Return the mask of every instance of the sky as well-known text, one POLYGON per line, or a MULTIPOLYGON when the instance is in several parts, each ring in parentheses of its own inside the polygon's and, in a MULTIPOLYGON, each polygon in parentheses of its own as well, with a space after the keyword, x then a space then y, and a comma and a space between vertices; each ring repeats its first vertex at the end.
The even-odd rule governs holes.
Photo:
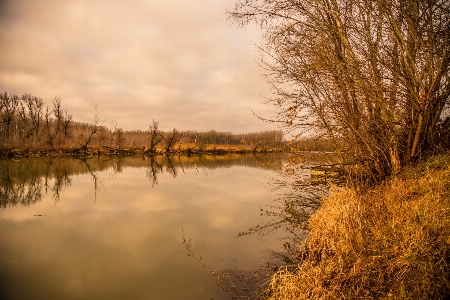
POLYGON ((29 93, 42 98, 50 107, 56 95, 60 97, 62 106, 72 115, 75 121, 93 123, 97 110, 106 127, 115 122, 119 128, 127 130, 146 130, 153 120, 158 121, 162 130, 172 129, 201 131, 212 130, 240 133, 277 129, 274 125, 260 120, 250 111, 266 118, 273 116, 274 108, 264 103, 265 99, 271 96, 269 84, 264 76, 264 71, 257 63, 258 52, 257 47, 261 42, 261 30, 255 26, 239 28, 226 18, 225 11, 233 9, 236 0, 0 0, 0 92, 19 94, 29 93))

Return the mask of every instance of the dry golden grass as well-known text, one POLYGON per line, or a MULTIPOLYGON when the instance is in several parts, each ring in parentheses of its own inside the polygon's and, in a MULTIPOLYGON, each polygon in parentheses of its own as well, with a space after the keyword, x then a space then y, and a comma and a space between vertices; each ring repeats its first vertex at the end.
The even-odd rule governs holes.
POLYGON ((301 264, 294 270, 282 269, 274 275, 265 292, 265 298, 270 299, 448 299, 450 294, 450 154, 435 157, 417 167, 408 169, 401 175, 382 185, 360 194, 351 189, 343 189, 333 188, 329 197, 323 200, 322 206, 310 220, 311 235, 300 247, 301 264))

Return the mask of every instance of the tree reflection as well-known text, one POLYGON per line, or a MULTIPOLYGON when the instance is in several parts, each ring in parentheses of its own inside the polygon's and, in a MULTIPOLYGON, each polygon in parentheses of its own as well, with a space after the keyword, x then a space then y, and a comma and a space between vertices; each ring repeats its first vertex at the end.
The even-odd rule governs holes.
POLYGON ((146 175, 153 187, 158 184, 158 177, 165 173, 175 178, 187 169, 200 169, 206 171, 221 168, 228 168, 234 166, 243 166, 266 169, 277 170, 281 168, 281 154, 232 154, 225 155, 159 156, 111 158, 105 157, 75 158, 47 157, 41 158, 26 158, 18 160, 0 160, 0 206, 4 208, 11 206, 22 205, 27 206, 40 202, 45 194, 52 194, 52 199, 56 202, 60 201, 62 191, 71 186, 73 175, 86 174, 91 176, 94 187, 94 202, 101 186, 101 181, 97 174, 101 171, 112 169, 114 174, 121 173, 125 167, 146 168, 146 175))
POLYGON ((172 159, 173 156, 166 155, 166 171, 170 174, 171 174, 173 178, 176 178, 178 174, 178 169, 175 167, 173 162, 172 159))
MULTIPOLYGON (((25 159, 17 161, 0 160, 1 167, 0 176, 0 204, 2 208, 19 205, 26 206, 32 205, 42 200, 44 194, 51 194, 53 201, 60 202, 61 192, 72 184, 72 176, 76 174, 85 173, 90 170, 89 163, 86 161, 80 165, 81 160, 71 159, 49 158, 44 158, 40 159, 25 159)), ((94 177, 96 176, 91 172, 94 177)))
MULTIPOLYGON (((90 175, 94 185, 94 201, 96 201, 98 194, 99 186, 101 183, 101 182, 98 177, 92 170, 91 166, 88 161, 87 159, 83 159, 83 161, 85 164, 87 170, 90 175)), ((115 172, 121 172, 122 170, 120 167, 120 160, 116 163, 118 164, 113 164, 113 167, 115 172), (114 167, 115 165, 116 167, 115 169, 114 167)))
POLYGON ((245 232, 242 232, 238 235, 243 235, 255 233, 266 234, 274 230, 283 229, 287 232, 294 234, 298 234, 299 230, 305 229, 310 215, 319 207, 320 202, 320 198, 324 197, 328 192, 330 181, 325 178, 319 181, 311 174, 311 170, 314 166, 324 164, 326 160, 332 158, 290 155, 286 158, 282 167, 278 173, 278 176, 271 178, 270 184, 272 187, 272 192, 278 196, 268 205, 261 209, 261 216, 267 216, 272 218, 268 222, 256 225, 245 232))
POLYGON ((264 290, 268 274, 272 274, 282 267, 296 267, 300 261, 298 245, 308 235, 308 221, 310 217, 320 206, 320 199, 328 194, 330 184, 340 184, 331 176, 318 176, 313 174, 312 170, 318 166, 333 165, 335 161, 333 154, 326 154, 303 153, 287 156, 277 176, 271 179, 272 192, 278 196, 268 205, 260 209, 262 217, 270 217, 270 221, 264 222, 256 225, 246 231, 239 233, 238 237, 250 234, 258 234, 265 235, 276 230, 284 231, 284 237, 280 241, 279 250, 271 251, 273 260, 267 263, 256 270, 247 274, 242 278, 237 276, 236 272, 224 271, 227 275, 229 281, 238 279, 245 285, 254 288, 239 293, 239 296, 248 299, 259 299, 259 292, 264 290))
POLYGON ((114 173, 121 173, 123 171, 124 159, 119 157, 120 158, 114 159, 112 161, 112 167, 114 171, 114 173))
POLYGON ((149 180, 152 184, 152 186, 159 184, 158 183, 158 174, 162 173, 163 171, 162 164, 158 163, 155 158, 154 156, 150 156, 150 164, 148 168, 147 169, 146 175, 149 180))
POLYGON ((35 177, 33 177, 28 181, 17 180, 13 178, 10 173, 6 171, 6 174, 0 178, 0 205, 3 209, 9 206, 14 206, 18 205, 27 206, 35 203, 41 200, 42 196, 42 179, 35 177))
POLYGON ((49 169, 47 169, 47 173, 44 179, 45 193, 49 193, 47 192, 50 191, 53 193, 52 199, 57 203, 60 199, 60 195, 61 191, 70 186, 72 182, 67 171, 67 168, 63 167, 64 168, 56 168, 53 173, 55 175, 51 176, 49 173, 49 169))

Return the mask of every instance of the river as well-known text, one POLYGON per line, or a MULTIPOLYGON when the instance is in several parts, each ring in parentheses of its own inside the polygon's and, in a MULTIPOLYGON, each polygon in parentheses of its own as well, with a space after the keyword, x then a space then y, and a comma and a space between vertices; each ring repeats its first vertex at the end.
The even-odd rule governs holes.
MULTIPOLYGON (((266 266, 272 258, 271 252, 280 249, 280 239, 285 233, 276 230, 261 234, 238 235, 259 224, 270 222, 271 217, 261 213, 275 198, 268 183, 279 174, 283 161, 282 154, 173 156, 110 158, 26 158, 0 161, 0 279, 0 299, 231 299, 230 293, 244 293, 252 289, 252 285, 238 278, 251 276, 258 268, 266 266), (226 278, 219 286, 217 281, 226 278)), ((268 276, 263 271, 258 276, 268 276)))

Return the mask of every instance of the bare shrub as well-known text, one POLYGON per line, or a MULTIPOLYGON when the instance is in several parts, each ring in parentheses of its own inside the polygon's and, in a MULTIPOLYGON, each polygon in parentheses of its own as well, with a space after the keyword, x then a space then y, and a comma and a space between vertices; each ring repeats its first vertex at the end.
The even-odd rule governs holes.
POLYGON ((398 172, 403 167, 426 151, 432 151, 439 143, 438 125, 444 117, 443 110, 449 105, 450 85, 449 69, 450 59, 450 2, 441 0, 398 0, 394 1, 376 0, 345 1, 341 0, 238 0, 234 10, 228 16, 240 26, 255 21, 264 32, 265 42, 261 47, 261 64, 269 73, 276 97, 268 101, 278 108, 277 122, 289 129, 304 132, 314 131, 320 135, 327 135, 330 141, 334 141, 336 151, 340 152, 342 164, 349 159, 365 168, 377 180, 398 172), (343 141, 343 145, 339 147, 337 140, 343 141))

